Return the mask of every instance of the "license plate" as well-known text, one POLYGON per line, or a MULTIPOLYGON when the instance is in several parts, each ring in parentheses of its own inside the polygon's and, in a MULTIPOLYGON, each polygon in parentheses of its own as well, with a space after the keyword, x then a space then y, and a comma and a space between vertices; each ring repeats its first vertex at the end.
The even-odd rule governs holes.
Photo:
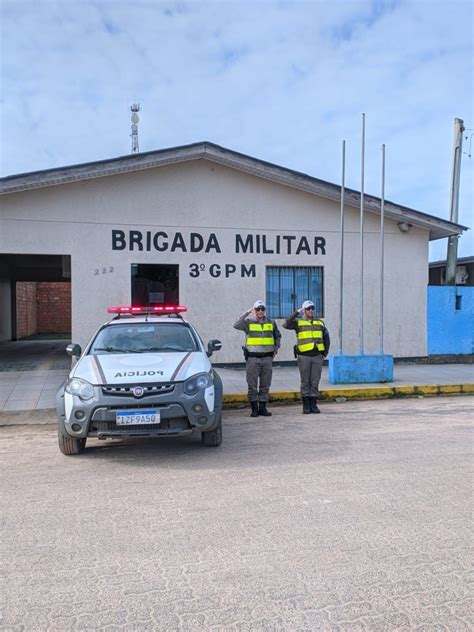
POLYGON ((135 410, 117 411, 116 416, 116 423, 118 426, 139 425, 156 424, 160 424, 160 411, 153 409, 147 410, 139 409, 141 410, 135 410))

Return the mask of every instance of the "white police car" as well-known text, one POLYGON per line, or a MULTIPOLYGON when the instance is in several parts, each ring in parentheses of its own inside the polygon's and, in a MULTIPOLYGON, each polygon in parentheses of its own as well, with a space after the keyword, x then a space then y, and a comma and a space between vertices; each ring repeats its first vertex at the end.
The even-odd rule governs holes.
POLYGON ((180 315, 187 309, 182 306, 160 306, 152 308, 128 307, 112 307, 108 311, 117 315, 97 331, 82 353, 80 345, 72 344, 67 347, 67 354, 80 358, 71 371, 67 380, 59 389, 57 395, 58 437, 60 451, 67 456, 82 453, 88 437, 100 438, 174 436, 201 432, 203 445, 218 446, 222 440, 222 426, 221 415, 223 396, 222 381, 211 365, 209 357, 222 346, 220 340, 210 340, 206 350, 195 328, 180 315))

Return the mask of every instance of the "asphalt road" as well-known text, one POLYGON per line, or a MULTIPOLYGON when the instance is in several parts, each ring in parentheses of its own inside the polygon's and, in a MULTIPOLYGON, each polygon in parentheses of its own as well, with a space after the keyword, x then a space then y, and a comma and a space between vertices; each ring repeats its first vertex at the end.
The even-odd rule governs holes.
POLYGON ((322 404, 323 415, 301 416, 299 407, 274 408, 273 418, 250 419, 247 412, 226 412, 222 448, 204 448, 197 437, 147 442, 90 442, 83 456, 67 458, 59 453, 53 425, 0 427, 2 462, 2 589, 1 630, 239 631, 382 630, 458 631, 472 629, 470 592, 472 477, 472 397, 454 397, 411 400, 322 404))

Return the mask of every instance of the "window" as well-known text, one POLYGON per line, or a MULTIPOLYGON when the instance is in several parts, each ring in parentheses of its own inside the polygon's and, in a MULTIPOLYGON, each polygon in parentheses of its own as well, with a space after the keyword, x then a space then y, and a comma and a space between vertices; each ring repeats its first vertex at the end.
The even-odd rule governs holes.
POLYGON ((315 307, 315 317, 323 317, 323 267, 266 267, 266 304, 269 317, 278 318, 286 318, 296 309, 301 306, 304 300, 313 300, 315 307))
POLYGON ((98 355, 110 353, 124 353, 181 352, 198 351, 198 346, 191 330, 186 324, 170 323, 158 323, 148 322, 146 323, 133 323, 115 324, 106 326, 99 331, 90 350, 90 355, 98 355))

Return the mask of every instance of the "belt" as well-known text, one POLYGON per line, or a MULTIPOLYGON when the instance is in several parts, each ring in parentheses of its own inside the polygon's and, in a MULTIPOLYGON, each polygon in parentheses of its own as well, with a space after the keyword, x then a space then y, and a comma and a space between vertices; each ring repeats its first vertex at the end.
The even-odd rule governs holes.
POLYGON ((318 351, 320 350, 314 351, 315 350, 311 350, 306 352, 296 351, 296 354, 299 355, 309 357, 315 357, 321 355, 323 355, 323 352, 318 351))

